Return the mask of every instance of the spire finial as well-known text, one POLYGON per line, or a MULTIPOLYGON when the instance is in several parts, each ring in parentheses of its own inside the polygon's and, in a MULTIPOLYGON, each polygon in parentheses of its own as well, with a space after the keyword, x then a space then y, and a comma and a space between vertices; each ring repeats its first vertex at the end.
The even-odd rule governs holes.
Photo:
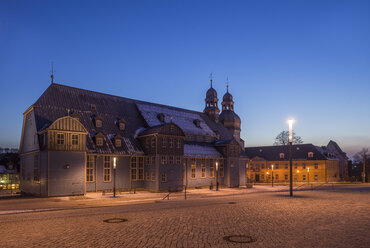
POLYGON ((227 87, 227 93, 228 91, 229 86, 228 75, 227 77, 227 81, 226 79, 227 87))
POLYGON ((213 75, 211 71, 210 76, 211 88, 212 88, 213 84, 212 86, 213 80, 213 75))
POLYGON ((51 79, 51 84, 55 83, 54 82, 54 74, 53 61, 51 63, 51 77, 50 75, 51 79))

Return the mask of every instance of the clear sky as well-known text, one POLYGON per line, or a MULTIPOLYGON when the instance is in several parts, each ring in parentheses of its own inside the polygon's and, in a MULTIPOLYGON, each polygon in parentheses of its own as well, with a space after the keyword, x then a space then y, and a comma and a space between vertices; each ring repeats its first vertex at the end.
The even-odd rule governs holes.
POLYGON ((350 155, 361 147, 370 145, 370 1, 341 0, 243 1, 80 1, 32 1, 0 0, 0 147, 18 147, 21 133, 23 113, 42 93, 50 83, 50 62, 55 61, 55 82, 77 87, 121 96, 202 111, 206 91, 209 87, 209 74, 213 71, 215 88, 222 100, 228 76, 235 103, 235 111, 242 119, 242 137, 246 142, 246 146, 271 145, 279 132, 287 128, 286 120, 290 117, 295 118, 294 130, 305 142, 325 146, 332 138, 350 155))

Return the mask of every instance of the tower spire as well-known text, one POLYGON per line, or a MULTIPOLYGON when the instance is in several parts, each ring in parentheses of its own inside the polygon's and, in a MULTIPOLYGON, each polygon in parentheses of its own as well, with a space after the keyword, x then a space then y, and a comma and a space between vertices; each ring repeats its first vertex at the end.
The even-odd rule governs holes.
POLYGON ((226 79, 227 86, 226 84, 227 89, 227 93, 228 91, 229 86, 228 75, 227 77, 227 81, 226 79))
POLYGON ((212 86, 213 82, 213 75, 211 71, 210 76, 211 88, 212 88, 213 84, 212 86))
POLYGON ((50 75, 51 79, 51 84, 55 83, 54 82, 54 74, 53 61, 51 63, 51 77, 50 75))

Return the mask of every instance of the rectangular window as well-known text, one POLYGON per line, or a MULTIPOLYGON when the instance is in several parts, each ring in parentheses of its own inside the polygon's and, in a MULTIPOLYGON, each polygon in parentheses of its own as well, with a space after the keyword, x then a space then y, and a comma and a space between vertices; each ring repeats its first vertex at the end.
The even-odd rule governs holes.
POLYGON ((177 148, 181 148, 181 139, 177 139, 177 148))
POLYGON ((166 148, 166 139, 164 136, 162 139, 162 148, 166 148))
POLYGON ((155 165, 155 156, 152 156, 151 159, 151 164, 154 165, 155 165))
POLYGON ((314 166, 315 169, 318 169, 318 163, 315 163, 314 166))
POLYGON ((94 182, 94 174, 95 160, 94 156, 90 155, 87 156, 86 174, 86 182, 94 182))
POLYGON ((132 157, 131 160, 131 180, 137 180, 137 159, 136 157, 132 157))
POLYGON ((264 174, 261 174, 261 179, 264 180, 264 174))
POLYGON ((306 175, 304 173, 302 176, 302 180, 305 181, 306 179, 306 175))
POLYGON ((62 133, 58 133, 57 136, 57 144, 60 145, 64 145, 64 134, 62 133))
POLYGON ((146 181, 149 181, 150 177, 149 176, 149 172, 146 172, 146 181))
POLYGON ((141 157, 137 158, 138 161, 139 162, 138 167, 138 180, 144 180, 144 157, 141 157))
POLYGON ((314 176, 315 181, 319 180, 318 179, 318 175, 316 173, 314 176))
POLYGON ((214 176, 214 160, 211 159, 210 162, 210 178, 214 178, 215 174, 214 176))
POLYGON ((275 169, 279 169, 279 164, 277 163, 276 162, 274 170, 275 169))
POLYGON ((298 163, 294 163, 294 169, 297 169, 298 165, 298 163))
POLYGON ((220 175, 219 173, 220 177, 224 177, 224 167, 223 160, 221 160, 220 163, 219 167, 220 166, 219 170, 220 168, 220 173, 219 171, 220 175))
POLYGON ((166 173, 162 173, 161 176, 161 182, 166 182, 166 173))
POLYGON ((99 137, 101 138, 96 138, 96 145, 99 146, 103 146, 103 138, 99 137))
POLYGON ((306 164, 304 162, 302 165, 302 169, 306 169, 306 164))
POLYGON ((117 147, 121 147, 122 146, 122 142, 121 139, 117 138, 115 140, 115 146, 117 147))
POLYGON ((155 137, 152 137, 151 140, 151 147, 154 148, 155 148, 156 142, 155 137))
POLYGON ((191 178, 194 179, 196 178, 196 161, 195 159, 191 159, 191 178))
POLYGON ((145 147, 148 148, 150 147, 150 139, 152 138, 148 137, 145 139, 146 144, 145 142, 145 147))
POLYGON ((103 176, 104 182, 110 182, 111 180, 111 157, 109 156, 104 156, 103 171, 103 176))
POLYGON ((78 135, 76 134, 72 134, 72 145, 78 145, 78 135))
POLYGON ((285 181, 286 180, 288 180, 288 175, 286 173, 284 176, 285 181))
POLYGON ((206 178, 206 168, 205 159, 202 159, 201 162, 201 176, 202 178, 206 178))
POLYGON ((151 174, 151 180, 154 181, 155 181, 155 173, 153 171, 151 174))
POLYGON ((174 139, 172 138, 169 139, 169 144, 170 148, 173 148, 174 146, 174 139))
MULTIPOLYGON (((261 169, 264 169, 265 167, 265 165, 263 164, 261 164, 261 169)), ((258 168, 257 167, 257 169, 258 169, 258 168)))
POLYGON ((176 164, 179 164, 177 165, 181 164, 181 158, 182 157, 178 156, 176 158, 176 164))
POLYGON ((164 166, 167 162, 166 156, 161 156, 161 162, 164 166))
POLYGON ((25 179, 25 166, 24 159, 21 159, 21 176, 24 181, 25 179))
POLYGON ((169 164, 172 165, 174 164, 174 156, 169 156, 169 164))
POLYGON ((39 175, 39 164, 38 153, 35 153, 34 156, 34 181, 38 181, 40 180, 39 175))
POLYGON ((273 177, 277 180, 279 179, 279 175, 277 174, 273 177))
POLYGON ((289 166, 286 162, 285 165, 285 169, 288 169, 289 166))

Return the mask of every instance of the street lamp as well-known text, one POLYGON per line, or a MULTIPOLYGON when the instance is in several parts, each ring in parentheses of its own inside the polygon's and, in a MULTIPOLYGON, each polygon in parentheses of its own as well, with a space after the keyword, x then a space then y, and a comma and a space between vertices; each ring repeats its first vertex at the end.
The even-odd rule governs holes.
POLYGON ((309 168, 307 168, 308 176, 308 186, 309 184, 309 168))
POLYGON ((114 175, 114 179, 113 192, 113 197, 116 197, 116 157, 114 157, 113 160, 113 170, 114 174, 112 175, 114 175))
POLYGON ((292 149, 293 135, 292 131, 293 119, 289 119, 288 124, 289 122, 289 144, 290 150, 289 154, 290 166, 290 195, 292 198, 293 194, 293 182, 292 178, 293 176, 292 159, 292 149))
POLYGON ((216 162, 216 191, 220 190, 218 189, 219 185, 218 180, 218 162, 216 162))
POLYGON ((274 185, 273 186, 274 181, 274 173, 273 168, 274 170, 274 165, 272 165, 272 188, 274 185))

